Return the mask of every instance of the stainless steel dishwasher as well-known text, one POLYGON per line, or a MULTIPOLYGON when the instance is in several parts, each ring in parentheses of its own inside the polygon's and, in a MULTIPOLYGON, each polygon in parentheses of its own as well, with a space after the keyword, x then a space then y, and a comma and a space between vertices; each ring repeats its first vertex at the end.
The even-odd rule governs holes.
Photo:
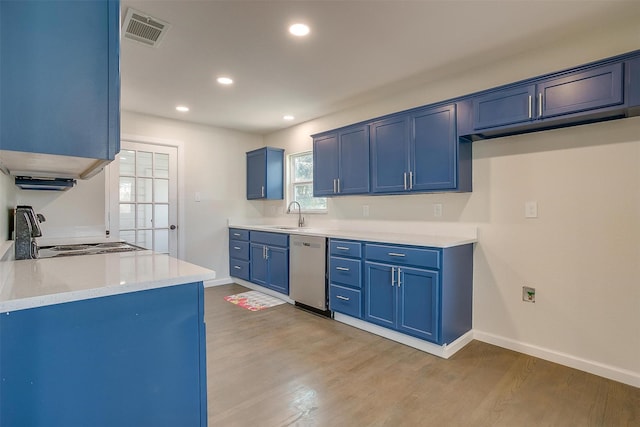
POLYGON ((289 279, 290 291, 290 298, 304 308, 312 308, 314 312, 320 312, 325 315, 330 315, 327 309, 326 258, 326 237, 297 235, 293 234, 290 237, 290 256, 289 263, 290 275, 289 279))

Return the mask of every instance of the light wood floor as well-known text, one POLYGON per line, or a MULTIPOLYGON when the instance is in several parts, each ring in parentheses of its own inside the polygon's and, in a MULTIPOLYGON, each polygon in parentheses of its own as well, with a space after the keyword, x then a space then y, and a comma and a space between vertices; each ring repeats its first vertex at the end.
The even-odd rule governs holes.
POLYGON ((474 340, 448 361, 331 320, 314 315, 287 304, 253 313, 224 301, 224 296, 249 290, 237 284, 206 288, 208 395, 209 426, 479 426, 640 426, 640 389, 474 340))

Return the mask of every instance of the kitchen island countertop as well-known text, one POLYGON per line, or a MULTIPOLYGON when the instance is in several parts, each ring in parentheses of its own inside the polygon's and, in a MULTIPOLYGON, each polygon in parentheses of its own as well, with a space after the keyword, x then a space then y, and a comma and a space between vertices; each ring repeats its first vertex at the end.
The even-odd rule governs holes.
POLYGON ((0 313, 87 299, 214 279, 216 275, 214 271, 162 254, 147 250, 145 251, 98 254, 41 259, 4 261, 0 262, 0 313))

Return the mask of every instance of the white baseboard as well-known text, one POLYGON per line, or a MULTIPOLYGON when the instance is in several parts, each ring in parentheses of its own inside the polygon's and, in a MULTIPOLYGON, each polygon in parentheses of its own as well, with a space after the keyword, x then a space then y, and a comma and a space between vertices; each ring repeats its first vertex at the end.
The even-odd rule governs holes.
POLYGON ((461 349, 473 339, 473 334, 471 330, 450 344, 441 346, 416 338, 378 326, 350 316, 335 312, 334 317, 335 320, 363 330, 403 344, 434 355, 447 359, 461 349))
POLYGON ((203 284, 205 288, 224 285, 233 283, 233 280, 229 277, 225 278, 224 278, 212 280, 205 280, 203 284))
POLYGON ((616 381, 636 387, 640 388, 640 373, 627 370, 585 359, 568 354, 537 346, 517 341, 481 331, 474 330, 473 338, 478 340, 549 361, 573 368, 616 381))

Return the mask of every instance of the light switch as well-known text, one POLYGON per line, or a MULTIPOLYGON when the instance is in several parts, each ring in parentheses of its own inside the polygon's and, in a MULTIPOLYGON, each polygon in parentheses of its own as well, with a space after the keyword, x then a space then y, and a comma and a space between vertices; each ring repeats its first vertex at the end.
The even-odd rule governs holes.
POLYGON ((200 202, 201 200, 201 193, 199 192, 195 192, 195 197, 194 195, 195 202, 200 202))
POLYGON ((538 208, 537 201, 528 201, 526 202, 525 203, 525 218, 537 218, 538 216, 538 208))

